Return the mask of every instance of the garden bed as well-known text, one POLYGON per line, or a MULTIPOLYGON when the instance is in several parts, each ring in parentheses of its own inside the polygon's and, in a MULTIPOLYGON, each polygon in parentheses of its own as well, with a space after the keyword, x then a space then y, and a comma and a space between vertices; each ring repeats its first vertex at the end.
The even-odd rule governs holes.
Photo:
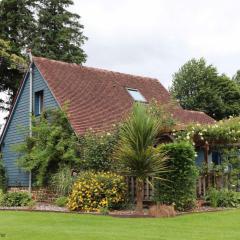
MULTIPOLYGON (((38 202, 34 207, 23 206, 25 207, 0 207, 0 211, 4 211, 8 210, 13 211, 18 211, 49 212, 72 213, 82 214, 99 215, 106 215, 98 212, 89 212, 71 211, 67 209, 69 208, 63 207, 59 207, 55 205, 47 203, 42 202, 38 202)), ((154 216, 149 215, 149 213, 148 209, 144 209, 144 212, 142 213, 141 214, 133 210, 117 210, 111 211, 107 214, 108 216, 124 218, 153 218, 154 216)), ((197 213, 216 212, 229 210, 233 210, 233 208, 215 208, 207 206, 203 206, 191 210, 182 212, 178 211, 176 212, 176 216, 178 216, 188 214, 197 213)))

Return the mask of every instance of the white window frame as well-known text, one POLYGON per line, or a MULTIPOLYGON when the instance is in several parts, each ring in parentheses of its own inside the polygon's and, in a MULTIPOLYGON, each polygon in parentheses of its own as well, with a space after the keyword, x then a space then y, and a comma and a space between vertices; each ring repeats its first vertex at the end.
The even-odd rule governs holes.
POLYGON ((147 103, 147 100, 146 99, 143 95, 138 89, 132 88, 126 87, 128 88, 126 88, 128 93, 135 102, 138 102, 147 103), (132 92, 130 91, 135 92, 139 93, 139 94, 142 99, 143 100, 140 100, 134 99, 134 95, 133 97, 130 92, 132 92))

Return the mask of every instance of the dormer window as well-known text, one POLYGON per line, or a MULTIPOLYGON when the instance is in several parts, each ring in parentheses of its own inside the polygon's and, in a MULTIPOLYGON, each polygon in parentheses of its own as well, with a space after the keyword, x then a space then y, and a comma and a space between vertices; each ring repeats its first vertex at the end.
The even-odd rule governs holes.
POLYGON ((35 106, 34 110, 35 116, 37 116, 41 115, 43 108, 43 91, 37 91, 39 92, 35 92, 35 106))
POLYGON ((134 101, 141 102, 147 102, 145 98, 137 89, 127 88, 128 93, 130 94, 134 101))

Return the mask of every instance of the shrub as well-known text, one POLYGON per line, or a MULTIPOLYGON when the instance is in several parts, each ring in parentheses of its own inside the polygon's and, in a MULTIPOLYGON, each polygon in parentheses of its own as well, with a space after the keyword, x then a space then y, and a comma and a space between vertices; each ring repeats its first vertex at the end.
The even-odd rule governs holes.
POLYGON ((240 194, 236 192, 230 190, 224 189, 218 190, 214 188, 212 188, 207 192, 206 201, 208 201, 211 207, 238 207, 240 203, 240 194))
POLYGON ((126 190, 127 188, 126 183, 123 177, 114 173, 108 172, 100 172, 96 173, 90 172, 83 172, 74 184, 72 192, 69 197, 68 206, 70 210, 91 211, 98 211, 102 208, 107 208, 112 209, 119 208, 125 202, 126 194, 126 190))
POLYGON ((73 183, 74 180, 71 173, 71 169, 67 166, 63 166, 58 172, 54 174, 51 178, 50 184, 52 188, 56 191, 59 196, 66 196, 70 193, 73 183))
POLYGON ((0 206, 2 206, 4 201, 4 194, 2 189, 0 189, 0 206))
POLYGON ((6 174, 5 169, 3 163, 3 161, 1 157, 1 152, 0 154, 0 190, 1 188, 4 192, 6 190, 7 182, 6 174))
POLYGON ((29 209, 34 209, 34 207, 35 207, 37 202, 35 200, 31 200, 27 205, 29 209))
POLYGON ((3 195, 2 205, 8 207, 28 206, 31 201, 31 198, 29 194, 25 192, 9 192, 3 195))
POLYGON ((99 210, 100 214, 104 215, 108 215, 109 214, 109 210, 108 207, 101 207, 99 210))
POLYGON ((85 169, 85 170, 104 171, 110 171, 112 168, 112 155, 113 151, 118 139, 118 133, 117 131, 109 133, 110 132, 98 134, 100 133, 94 133, 93 131, 89 131, 81 138, 80 139, 80 150, 82 163, 81 167, 85 169))
POLYGON ((56 205, 60 207, 65 207, 67 205, 67 201, 68 201, 67 197, 63 196, 58 198, 57 198, 55 202, 56 205))
POLYGON ((190 209, 194 207, 196 196, 196 183, 198 172, 195 163, 195 152, 193 147, 190 143, 186 142, 180 142, 176 143, 172 143, 159 146, 155 151, 160 151, 166 152, 169 157, 167 164, 168 171, 160 176, 167 180, 161 183, 158 181, 155 182, 155 192, 154 196, 155 200, 163 204, 169 204, 167 205, 175 204, 176 209, 181 210, 185 210, 190 209))
POLYGON ((71 126, 68 121, 68 117, 66 113, 60 109, 51 109, 43 112, 39 118, 33 118, 32 129, 32 137, 28 136, 24 142, 14 145, 13 150, 19 154, 18 164, 21 168, 27 171, 32 171, 34 184, 38 186, 48 186, 51 175, 58 171, 64 164, 73 167, 77 167, 80 165, 80 161, 78 147, 78 140, 73 131, 71 126))

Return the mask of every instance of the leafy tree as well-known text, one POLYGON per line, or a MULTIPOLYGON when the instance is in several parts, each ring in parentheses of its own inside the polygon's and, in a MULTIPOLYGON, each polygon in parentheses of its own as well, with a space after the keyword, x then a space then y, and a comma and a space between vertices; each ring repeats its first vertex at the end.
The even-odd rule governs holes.
POLYGON ((82 34, 83 26, 79 22, 80 16, 76 14, 72 13, 67 10, 68 7, 73 4, 73 0, 39 0, 38 26, 32 46, 33 55, 47 57, 53 59, 76 63, 80 64, 86 61, 86 55, 81 48, 87 38, 82 34))
POLYGON ((172 86, 170 90, 174 97, 179 100, 181 106, 185 109, 204 111, 212 117, 218 120, 228 117, 231 115, 239 115, 240 111, 240 90, 238 86, 225 75, 219 76, 216 68, 211 65, 207 65, 205 60, 202 58, 198 60, 194 59, 189 61, 181 67, 179 71, 173 75, 173 82, 172 86))
MULTIPOLYGON (((13 56, 18 56, 19 58, 24 58, 26 48, 32 48, 34 55, 39 56, 76 63, 80 64, 86 60, 86 55, 81 47, 86 39, 82 32, 83 26, 79 22, 79 16, 66 10, 74 2, 70 0, 0 0, 0 30, 1 48, 6 45, 3 41, 7 41, 7 52, 13 56)), ((1 57, 0 68, 0 92, 6 91, 10 96, 10 104, 16 93, 23 75, 24 71, 16 67, 10 67, 8 58, 4 57, 5 62, 1 57)), ((1 98, 1 105, 6 105, 1 98)))
POLYGON ((137 195, 137 210, 141 212, 143 208, 143 195, 144 181, 149 177, 155 177, 165 171, 165 162, 166 158, 162 152, 156 153, 153 146, 156 142, 156 138, 158 134, 161 127, 158 118, 156 118, 152 115, 148 113, 147 109, 144 105, 140 104, 135 104, 131 115, 125 122, 120 129, 120 133, 118 146, 115 153, 115 158, 119 164, 121 170, 125 175, 132 176, 136 177, 137 187, 136 191, 137 195))
POLYGON ((224 75, 219 76, 218 79, 216 86, 215 84, 215 89, 216 91, 219 95, 223 103, 223 108, 219 110, 219 114, 216 114, 216 118, 219 119, 225 118, 231 116, 238 116, 240 113, 240 87, 233 81, 227 76, 223 74, 224 75))
POLYGON ((41 186, 47 184, 52 174, 57 172, 61 168, 65 165, 72 167, 79 165, 79 160, 77 139, 75 135, 72 130, 67 118, 67 114, 59 109, 54 110, 49 110, 43 113, 40 118, 33 119, 32 137, 28 136, 24 142, 14 146, 14 151, 18 152, 20 157, 19 156, 18 162, 19 166, 28 171, 32 171, 33 175, 37 179, 36 184, 41 186))
POLYGON ((17 91, 20 82, 23 77, 25 69, 25 65, 23 53, 25 49, 29 44, 32 40, 32 36, 35 32, 35 19, 33 15, 33 9, 35 5, 35 0, 0 0, 0 52, 1 56, 0 65, 0 92, 6 92, 10 98, 7 102, 0 98, 0 108, 9 108, 9 104, 11 104, 14 97, 17 91))
MULTIPOLYGON (((0 39, 0 92, 7 92, 11 95, 10 102, 11 102, 13 98, 11 97, 16 93, 19 83, 20 80, 23 74, 23 70, 25 69, 26 65, 26 63, 24 59, 13 53, 14 52, 9 41, 5 41, 2 39, 0 39)), ((0 98, 0 111, 1 109, 5 109, 7 108, 6 103, 3 99, 0 98)))
POLYGON ((239 69, 233 77, 232 80, 238 84, 239 86, 240 84, 240 71, 239 69))

